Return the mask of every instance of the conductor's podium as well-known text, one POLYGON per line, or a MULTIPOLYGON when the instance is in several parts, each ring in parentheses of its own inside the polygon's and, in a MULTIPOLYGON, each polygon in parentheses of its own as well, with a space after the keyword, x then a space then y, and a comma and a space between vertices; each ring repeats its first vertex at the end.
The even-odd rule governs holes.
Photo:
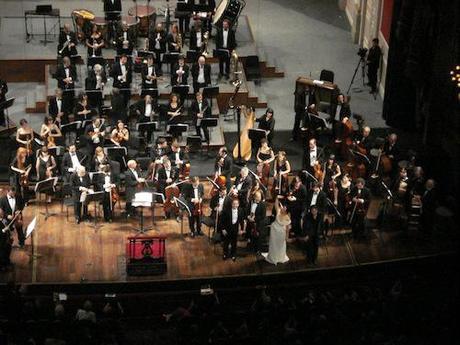
POLYGON ((126 246, 127 268, 127 275, 132 276, 146 276, 163 274, 167 271, 166 254, 166 237, 162 236, 153 236, 149 237, 128 237, 126 246))

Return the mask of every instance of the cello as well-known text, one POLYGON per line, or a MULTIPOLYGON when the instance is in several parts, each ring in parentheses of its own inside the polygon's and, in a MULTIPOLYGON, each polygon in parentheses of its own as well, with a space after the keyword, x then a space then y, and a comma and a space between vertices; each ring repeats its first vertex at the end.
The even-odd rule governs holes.
MULTIPOLYGON (((252 152, 251 140, 248 135, 250 129, 254 128, 255 118, 255 113, 252 107, 247 108, 242 105, 241 110, 244 114, 246 120, 244 128, 241 131, 240 137, 241 149, 241 157, 246 161, 250 160, 252 152)), ((239 148, 239 143, 237 142, 234 148, 233 152, 233 156, 236 160, 239 156, 238 154, 239 148)))
POLYGON ((179 209, 175 202, 174 201, 175 198, 179 198, 180 194, 180 190, 178 186, 188 181, 189 177, 186 177, 185 180, 170 185, 165 187, 165 200, 163 206, 165 214, 169 214, 173 211, 176 214, 178 214, 179 209))

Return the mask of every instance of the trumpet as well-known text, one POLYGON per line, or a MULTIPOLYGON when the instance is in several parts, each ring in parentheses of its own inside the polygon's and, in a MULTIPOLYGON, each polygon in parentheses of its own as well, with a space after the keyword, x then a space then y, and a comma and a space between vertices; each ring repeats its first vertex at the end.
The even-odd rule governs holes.
POLYGON ((202 56, 203 54, 206 58, 209 55, 208 48, 209 35, 209 31, 206 31, 203 35, 202 56))

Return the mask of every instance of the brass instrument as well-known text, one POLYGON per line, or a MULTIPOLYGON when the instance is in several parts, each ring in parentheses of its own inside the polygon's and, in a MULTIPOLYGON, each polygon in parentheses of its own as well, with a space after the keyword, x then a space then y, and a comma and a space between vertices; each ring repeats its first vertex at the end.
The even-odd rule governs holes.
POLYGON ((177 43, 177 50, 180 51, 183 45, 183 41, 181 33, 177 33, 176 41, 177 43))
POLYGON ((203 35, 202 53, 203 56, 207 57, 209 54, 208 49, 209 35, 209 31, 206 31, 203 35))
POLYGON ((241 73, 238 71, 239 65, 238 67, 239 61, 239 57, 235 49, 233 51, 230 58, 230 75, 234 77, 230 80, 232 80, 232 83, 235 87, 236 85, 236 84, 239 80, 238 75, 241 73))

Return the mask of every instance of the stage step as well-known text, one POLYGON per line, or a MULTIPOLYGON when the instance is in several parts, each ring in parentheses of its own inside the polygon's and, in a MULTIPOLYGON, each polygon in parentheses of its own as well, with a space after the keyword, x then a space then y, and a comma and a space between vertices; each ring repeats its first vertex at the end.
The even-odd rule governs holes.
POLYGON ((46 113, 47 95, 47 89, 45 84, 39 84, 32 90, 27 92, 27 99, 25 113, 46 113))

